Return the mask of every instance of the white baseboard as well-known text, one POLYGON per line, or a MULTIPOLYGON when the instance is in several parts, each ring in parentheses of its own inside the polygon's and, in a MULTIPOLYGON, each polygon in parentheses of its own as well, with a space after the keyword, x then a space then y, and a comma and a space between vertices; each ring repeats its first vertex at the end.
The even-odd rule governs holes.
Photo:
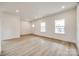
POLYGON ((61 40, 67 42, 71 42, 76 44, 76 42, 74 41, 68 41, 63 39, 53 38, 55 37, 50 37, 45 35, 41 35, 36 33, 32 33, 39 36, 41 36, 46 37, 54 39, 61 40))

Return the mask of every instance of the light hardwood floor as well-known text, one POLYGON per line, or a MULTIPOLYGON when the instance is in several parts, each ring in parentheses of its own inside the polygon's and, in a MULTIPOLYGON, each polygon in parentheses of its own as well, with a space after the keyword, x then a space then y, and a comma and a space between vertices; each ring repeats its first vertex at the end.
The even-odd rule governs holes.
POLYGON ((3 49, 2 55, 5 56, 76 56, 77 54, 77 53, 76 49, 74 45, 66 42, 65 44, 65 42, 63 43, 62 41, 60 42, 56 40, 52 39, 50 39, 46 38, 33 35, 29 35, 25 36, 20 37, 22 38, 16 39, 6 40, 2 41, 2 51, 3 49))

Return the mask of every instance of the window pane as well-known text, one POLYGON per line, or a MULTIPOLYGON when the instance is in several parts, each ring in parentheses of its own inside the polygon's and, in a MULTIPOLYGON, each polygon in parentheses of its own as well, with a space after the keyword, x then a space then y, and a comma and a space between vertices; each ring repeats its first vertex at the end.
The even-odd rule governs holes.
POLYGON ((64 19, 60 19, 62 20, 55 20, 55 33, 59 33, 64 34, 64 19))
POLYGON ((44 27, 46 27, 46 23, 45 22, 41 22, 43 23, 40 23, 41 27, 40 31, 42 32, 46 32, 46 28, 44 27))

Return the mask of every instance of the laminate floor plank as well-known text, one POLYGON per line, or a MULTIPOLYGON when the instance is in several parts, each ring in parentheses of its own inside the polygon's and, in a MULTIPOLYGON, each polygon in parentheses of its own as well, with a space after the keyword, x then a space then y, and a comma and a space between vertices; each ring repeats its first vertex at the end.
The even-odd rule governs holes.
POLYGON ((50 39, 38 36, 32 35, 25 35, 27 36, 22 36, 22 37, 17 39, 3 40, 2 43, 2 51, 3 49, 2 55, 5 56, 77 56, 77 51, 75 47, 75 45, 68 43, 64 43, 64 45, 62 41, 60 42, 54 39, 50 39))

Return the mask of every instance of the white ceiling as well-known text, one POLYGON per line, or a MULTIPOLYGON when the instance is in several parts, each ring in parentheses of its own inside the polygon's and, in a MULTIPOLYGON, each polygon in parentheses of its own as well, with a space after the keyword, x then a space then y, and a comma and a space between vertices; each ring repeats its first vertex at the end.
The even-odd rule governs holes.
POLYGON ((56 13, 67 9, 75 7, 77 3, 75 2, 0 2, 0 11, 8 13, 15 15, 17 14, 16 11, 17 10, 21 11, 19 13, 22 19, 28 21, 32 21, 34 19, 42 17, 46 15, 56 13), (64 9, 60 7, 64 6, 65 8, 64 9))

